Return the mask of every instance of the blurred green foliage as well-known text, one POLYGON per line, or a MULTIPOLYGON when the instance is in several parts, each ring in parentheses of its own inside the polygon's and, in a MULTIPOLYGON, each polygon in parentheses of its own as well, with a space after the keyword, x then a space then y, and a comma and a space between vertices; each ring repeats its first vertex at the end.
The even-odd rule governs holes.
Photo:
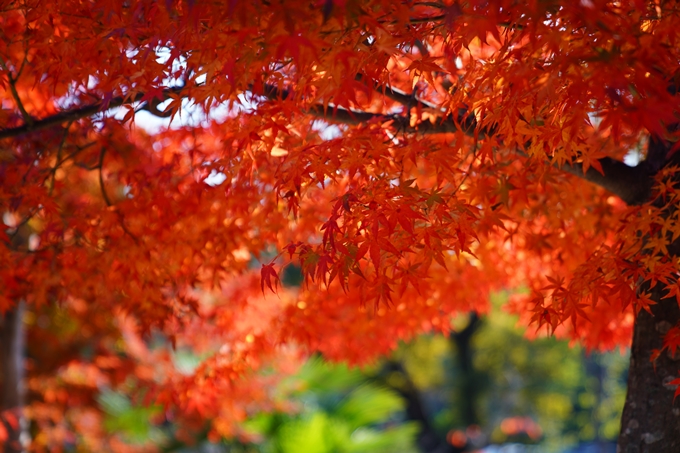
MULTIPOLYGON (((105 425, 110 432, 119 434, 130 443, 156 443, 164 451, 199 451, 255 453, 419 453, 417 441, 422 421, 408 420, 406 389, 412 389, 422 404, 429 428, 444 442, 454 433, 470 433, 471 427, 483 444, 525 443, 535 445, 541 452, 562 451, 568 446, 590 441, 598 442, 616 439, 625 395, 628 364, 628 357, 617 352, 609 353, 587 352, 580 347, 552 338, 526 339, 515 317, 500 310, 508 294, 493 296, 491 313, 474 322, 468 338, 461 342, 461 336, 424 335, 401 347, 387 361, 362 369, 327 363, 319 356, 311 357, 298 373, 280 383, 280 392, 294 402, 295 411, 254 414, 244 427, 255 440, 248 443, 225 439, 219 445, 209 444, 202 433, 194 446, 188 447, 174 439, 174 425, 154 423, 160 410, 155 407, 137 407, 123 394, 110 391, 101 392, 99 403, 106 414, 105 425), (469 405, 475 406, 471 416, 469 405)), ((188 351, 176 351, 176 366, 189 372, 202 360, 188 351)), ((462 314, 454 323, 454 330, 461 334, 475 317, 462 314)))
MULTIPOLYGON (((471 376, 466 376, 459 363, 459 352, 451 339, 441 335, 425 335, 400 348, 394 356, 401 362, 414 383, 423 394, 435 426, 442 436, 451 429, 466 429, 466 424, 460 409, 463 405, 461 397, 471 397, 456 391, 463 380, 471 378, 476 387, 473 397, 482 430, 486 432, 491 443, 519 442, 540 443, 543 451, 559 451, 565 446, 587 441, 615 440, 618 435, 621 412, 625 398, 628 363, 628 356, 617 351, 608 353, 587 352, 579 346, 553 338, 525 339, 522 329, 516 328, 518 318, 500 310, 508 295, 503 293, 493 296, 491 314, 483 317, 470 342, 474 368, 471 376), (502 429, 504 420, 518 419, 529 417, 540 429, 540 436, 532 438, 525 432, 512 433, 513 429, 502 429)), ((466 316, 462 316, 457 329, 462 330, 468 321, 466 316)))
POLYGON ((160 406, 141 406, 133 405, 129 399, 121 393, 108 390, 104 390, 99 394, 98 402, 105 414, 104 426, 107 431, 119 435, 122 439, 131 444, 163 444, 168 438, 163 430, 154 424, 153 420, 161 411, 160 406))
POLYGON ((370 380, 360 369, 349 369, 344 365, 329 364, 318 356, 309 360, 289 385, 295 384, 299 389, 294 396, 300 402, 301 410, 294 414, 261 414, 247 423, 246 427, 264 439, 258 446, 258 451, 269 453, 332 453, 415 452, 414 439, 418 429, 416 424, 405 421, 401 415, 404 403, 395 392, 370 380))

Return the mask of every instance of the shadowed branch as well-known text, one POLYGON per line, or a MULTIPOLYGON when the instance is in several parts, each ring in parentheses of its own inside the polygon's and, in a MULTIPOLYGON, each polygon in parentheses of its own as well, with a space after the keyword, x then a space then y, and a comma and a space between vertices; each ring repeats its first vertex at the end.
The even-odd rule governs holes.
MULTIPOLYGON (((463 107, 457 112, 457 117, 445 116, 436 122, 424 121, 413 126, 408 116, 383 114, 345 108, 340 106, 315 104, 307 108, 306 113, 330 122, 353 125, 372 122, 381 123, 389 123, 400 133, 425 135, 461 132, 479 139, 496 134, 494 128, 480 128, 473 114, 463 107)), ((653 182, 652 174, 646 166, 630 167, 619 161, 606 157, 598 160, 605 173, 601 174, 591 166, 585 173, 580 163, 565 164, 557 168, 600 186, 618 196, 628 204, 640 204, 648 198, 653 182)), ((65 111, 12 128, 0 129, 0 139, 11 138, 86 118, 110 109, 143 101, 146 97, 143 92, 131 97, 120 96, 105 102, 99 102, 65 111)), ((424 107, 442 110, 438 106, 419 99, 413 95, 356 76, 361 80, 389 98, 406 106, 419 104, 424 107)), ((161 91, 159 95, 142 105, 138 110, 146 110, 155 115, 162 117, 168 116, 170 112, 158 110, 157 105, 175 95, 187 96, 185 87, 176 87, 161 91)), ((285 100, 296 94, 288 89, 282 90, 272 85, 265 84, 261 93, 254 93, 271 100, 285 100)), ((523 150, 517 149, 517 154, 527 157, 523 150)))
MULTIPOLYGON (((72 122, 89 117, 110 109, 127 105, 142 101, 145 97, 145 93, 138 93, 137 95, 130 97, 119 96, 112 99, 107 102, 103 101, 63 111, 53 115, 40 119, 35 119, 30 123, 11 128, 0 129, 0 139, 10 138, 50 128, 68 122, 72 122)), ((176 87, 163 90, 160 95, 163 100, 170 99, 172 94, 181 94, 185 87, 176 87)), ((160 100, 158 102, 154 101, 150 101, 149 109, 159 104, 160 100)), ((142 106, 141 109, 146 110, 147 106, 142 106)))

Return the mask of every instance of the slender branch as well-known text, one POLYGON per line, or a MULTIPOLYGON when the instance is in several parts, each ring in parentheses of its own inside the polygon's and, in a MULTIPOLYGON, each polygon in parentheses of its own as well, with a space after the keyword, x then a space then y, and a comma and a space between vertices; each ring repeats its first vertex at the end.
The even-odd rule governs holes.
POLYGON ((444 20, 448 16, 444 15, 437 15, 439 16, 434 16, 415 18, 411 18, 409 21, 410 24, 417 24, 421 23, 438 22, 444 20))
POLYGON ((414 3, 414 6, 427 6, 442 9, 446 8, 446 5, 443 4, 439 2, 428 1, 424 1, 422 2, 418 2, 414 3))
POLYGON ((166 101, 170 97, 164 96, 160 99, 155 97, 151 100, 147 101, 140 107, 136 110, 139 111, 144 110, 159 118, 171 118, 175 112, 171 109, 161 111, 158 107, 162 102, 166 101))
MULTIPOLYGON (((106 148, 102 147, 100 154, 97 169, 98 167, 98 177, 101 193, 106 205, 109 207, 113 207, 114 206, 106 191, 105 185, 103 177, 103 168, 104 160, 106 152, 106 148)), ((119 217, 121 227, 124 232, 133 239, 135 243, 139 245, 140 243, 139 239, 127 228, 123 214, 117 208, 116 211, 119 217)))
MULTIPOLYGON (((423 135, 462 132, 477 139, 495 135, 495 127, 480 128, 473 114, 464 108, 460 108, 455 119, 449 116, 434 122, 424 121, 412 127, 408 116, 398 115, 389 115, 345 108, 340 106, 315 104, 306 109, 307 113, 331 122, 353 125, 370 122, 383 123, 390 122, 395 129, 402 133, 423 135)), ((566 172, 598 185, 618 196, 627 203, 633 205, 642 203, 647 199, 653 184, 652 174, 645 165, 630 167, 619 161, 606 157, 598 160, 604 171, 604 175, 591 167, 585 173, 580 163, 567 164, 557 167, 566 172)), ((108 109, 144 100, 146 96, 143 92, 131 97, 116 97, 107 103, 101 102, 66 111, 17 127, 0 130, 0 139, 13 137, 51 127, 66 122, 71 122, 94 115, 108 109)), ((174 94, 182 93, 185 87, 178 87, 162 90, 160 98, 149 102, 141 108, 164 117, 168 112, 159 112, 156 105, 174 94)), ((282 90, 273 85, 266 84, 261 95, 272 100, 285 100, 295 95, 290 89, 282 90)), ((374 83, 373 87, 395 101, 402 103, 413 100, 412 96, 396 89, 374 83)), ((444 111, 438 107, 421 100, 416 100, 423 105, 444 111)), ((526 153, 518 148, 517 153, 526 157, 526 153)))
POLYGON ((103 165, 106 152, 106 147, 101 147, 100 154, 97 169, 98 167, 98 179, 102 196, 107 206, 110 207, 113 205, 107 193, 104 182, 103 175, 103 165))
MULTIPOLYGON (((39 120, 33 120, 32 124, 27 123, 21 126, 10 128, 0 129, 0 139, 10 138, 37 131, 46 129, 67 122, 72 122, 89 117, 106 110, 124 105, 142 101, 145 97, 145 93, 139 93, 132 97, 119 96, 112 99, 108 102, 99 102, 73 109, 64 111, 39 120)), ((184 87, 176 87, 163 90, 161 93, 163 100, 169 99, 172 94, 180 94, 184 89, 184 87)))
MULTIPOLYGON (((409 117, 401 115, 389 115, 345 108, 331 104, 326 107, 320 104, 315 104, 305 110, 305 112, 330 122, 352 125, 370 122, 386 123, 390 122, 395 129, 402 133, 429 135, 433 134, 454 133, 462 130, 467 135, 478 138, 494 134, 494 129, 478 129, 475 116, 464 108, 459 109, 456 118, 444 117, 440 120, 435 122, 425 121, 415 126, 411 126, 409 117)), ((294 95, 290 90, 281 90, 272 85, 265 85, 262 95, 272 100, 285 100, 294 95)), ((397 99, 404 100, 399 91, 388 87, 378 86, 378 91, 382 92, 383 88, 397 99)), ((444 110, 434 106, 439 110, 444 114, 444 110)), ((427 102, 427 106, 433 105, 427 102)))
POLYGON ((465 109, 460 109, 455 120, 451 117, 446 117, 434 122, 424 121, 413 127, 410 123, 410 119, 400 115, 387 115, 354 110, 348 110, 342 107, 334 106, 326 110, 319 106, 315 106, 307 112, 331 122, 337 122, 345 124, 357 124, 367 122, 391 123, 395 129, 402 133, 428 135, 462 132, 471 137, 483 138, 487 136, 493 135, 493 130, 477 128, 476 118, 465 109))
POLYGON ((390 86, 381 84, 376 81, 369 80, 364 76, 357 74, 355 78, 358 81, 362 81, 372 87, 376 91, 383 94, 384 96, 405 106, 412 106, 419 104, 423 107, 429 108, 440 111, 444 114, 444 109, 434 104, 418 98, 415 93, 411 94, 390 86))
POLYGON ((16 74, 14 78, 16 80, 20 77, 23 71, 28 60, 28 49, 27 40, 24 40, 25 44, 25 53, 22 62, 17 70, 16 74))
MULTIPOLYGON (((408 118, 400 115, 389 115, 374 113, 346 108, 330 104, 326 106, 319 104, 315 104, 306 109, 305 113, 321 118, 327 121, 350 125, 357 125, 362 123, 375 122, 379 122, 384 123, 392 120, 400 130, 411 129, 415 132, 415 129, 410 128, 408 118)), ((282 90, 273 85, 265 84, 261 94, 271 100, 286 100, 294 96, 293 91, 286 89, 282 90)))
POLYGON ((11 72, 8 68, 4 59, 0 56, 0 68, 7 73, 9 87, 12 95, 23 118, 25 123, 29 125, 33 123, 33 119, 26 110, 16 89, 16 78, 12 76, 11 72))
POLYGON ((21 76, 28 60, 29 52, 29 27, 27 23, 24 35, 24 41, 23 39, 24 47, 24 55, 21 63, 18 68, 14 77, 14 80, 18 80, 21 76))
POLYGON ((62 157, 62 153, 68 136, 69 129, 72 123, 70 121, 64 129, 64 133, 61 140, 57 151, 56 162, 55 166, 51 170, 51 180, 49 188, 49 196, 53 193, 56 181, 56 173, 59 168, 62 157))
MULTIPOLYGON (((476 121, 472 115, 465 109, 460 109, 455 121, 449 118, 436 123, 424 122, 415 127, 410 126, 408 117, 393 115, 387 115, 355 110, 350 110, 337 106, 330 106, 326 108, 321 105, 316 105, 308 109, 308 113, 332 121, 347 124, 356 124, 372 121, 393 122, 400 131, 408 133, 435 134, 455 132, 461 129, 466 133, 470 135, 484 136, 484 131, 475 131, 476 121)), ((145 93, 138 93, 132 97, 125 97, 121 96, 111 99, 108 103, 100 102, 61 112, 51 116, 17 127, 0 129, 0 139, 10 138, 52 127, 67 122, 72 122, 89 117, 106 110, 141 101, 145 98, 145 93)), ((140 109, 162 117, 166 116, 168 112, 158 110, 157 105, 161 102, 170 98, 172 94, 181 94, 185 87, 177 87, 168 89, 162 91, 161 99, 150 101, 140 109)), ((280 90, 275 86, 266 84, 262 94, 269 99, 287 99, 292 93, 288 90, 280 90)), ((412 98, 398 89, 384 87, 385 94, 401 103, 405 97, 412 98)), ((418 102, 430 108, 440 109, 433 104, 418 100, 418 102)))

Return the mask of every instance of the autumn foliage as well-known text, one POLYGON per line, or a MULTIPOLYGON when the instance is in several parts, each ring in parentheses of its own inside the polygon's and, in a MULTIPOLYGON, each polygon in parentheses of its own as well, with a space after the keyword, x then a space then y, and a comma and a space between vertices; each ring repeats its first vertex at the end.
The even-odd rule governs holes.
MULTIPOLYGON (((0 313, 27 302, 29 417, 33 421, 36 448, 81 441, 91 449, 116 448, 116 438, 105 435, 94 399, 101 388, 124 388, 142 401, 159 403, 190 432, 210 421, 211 436, 234 436, 250 410, 286 405, 268 392, 275 375, 257 370, 293 371, 296 361, 313 352, 355 364, 368 363, 421 331, 448 331, 457 312, 485 312, 490 291, 524 287, 508 305, 533 335, 556 334, 602 350, 629 345, 636 313, 648 311, 664 297, 680 302, 679 264, 674 252, 679 235, 676 141, 679 19, 676 4, 664 1, 448 1, 326 0, 302 2, 252 1, 3 1, 0 16, 0 208, 5 226, 0 230, 0 313), (205 358, 195 370, 181 370, 174 364, 172 348, 188 348, 205 358), (301 286, 281 285, 282 274, 298 267, 304 275, 301 286), (149 133, 150 118, 161 117, 171 126, 149 133), (629 168, 623 159, 643 162, 629 168)), ((680 325, 669 326, 657 355, 680 347, 680 325)))

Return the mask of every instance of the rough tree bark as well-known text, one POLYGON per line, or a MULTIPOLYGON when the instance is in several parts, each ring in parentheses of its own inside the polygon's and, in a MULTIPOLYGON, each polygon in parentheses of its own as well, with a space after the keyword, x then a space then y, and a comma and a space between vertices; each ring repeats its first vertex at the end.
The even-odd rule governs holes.
POLYGON ((4 444, 4 453, 18 453, 24 451, 26 438, 25 432, 25 421, 21 413, 24 403, 24 364, 23 360, 25 336, 23 321, 23 317, 25 309, 25 305, 22 301, 12 310, 6 312, 0 319, 0 364, 2 376, 2 402, 0 406, 2 415, 2 422, 8 434, 7 438, 4 444))
MULTIPOLYGON (((641 309, 635 321, 628 380, 627 394, 622 417, 617 453, 680 453, 680 405, 674 402, 675 387, 668 384, 680 374, 680 355, 672 356, 669 351, 665 352, 653 362, 650 360, 653 350, 661 350, 663 346, 663 335, 680 320, 680 310, 675 299, 664 299, 663 294, 667 291, 661 283, 651 290, 651 299, 657 304, 651 306, 651 314, 641 309)), ((669 160, 668 155, 673 144, 650 136, 647 157, 640 166, 643 170, 636 180, 627 179, 633 184, 641 180, 648 180, 664 166, 680 164, 680 158, 676 152, 669 160)), ((668 246, 669 258, 677 260, 680 255, 680 240, 668 246)), ((667 216, 675 215, 676 208, 666 212, 667 216)))
POLYGON ((652 307, 653 316, 643 310, 639 314, 635 324, 629 373, 627 395, 623 413, 617 453, 680 453, 680 406, 674 403, 674 387, 667 384, 680 374, 680 355, 673 356, 669 353, 663 353, 653 364, 650 360, 652 349, 662 349, 663 335, 680 320, 680 310, 675 300, 661 300, 661 290, 654 292, 654 299, 659 303, 652 307))

